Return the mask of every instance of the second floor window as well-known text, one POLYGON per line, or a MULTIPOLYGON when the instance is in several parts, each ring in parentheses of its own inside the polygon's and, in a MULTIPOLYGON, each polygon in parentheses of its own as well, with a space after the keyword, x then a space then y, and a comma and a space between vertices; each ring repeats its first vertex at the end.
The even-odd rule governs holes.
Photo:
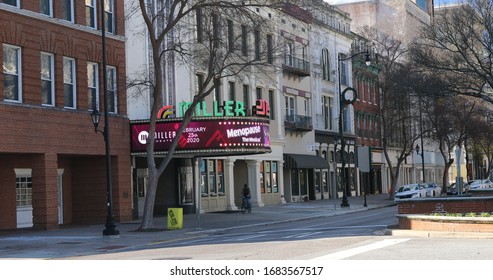
POLYGON ((236 93, 235 86, 235 82, 229 82, 228 85, 229 96, 229 100, 236 100, 236 93))
POLYGON ((250 108, 250 102, 249 86, 244 84, 243 87, 243 99, 244 105, 247 110, 250 108))
POLYGON ((324 121, 324 128, 327 129, 331 130, 333 129, 333 125, 332 121, 333 117, 333 98, 328 96, 322 96, 322 109, 324 121))
POLYGON ((273 53, 273 36, 269 34, 268 36, 267 34, 267 63, 272 64, 273 64, 274 60, 273 53))
POLYGON ((108 104, 108 112, 111 113, 115 113, 115 115, 118 111, 118 104, 117 83, 117 72, 115 67, 111 66, 107 66, 106 72, 107 74, 107 89, 106 87, 107 92, 106 92, 108 104))
POLYGON ((90 62, 88 62, 87 67, 88 90, 88 108, 89 110, 98 109, 99 111, 99 97, 98 84, 99 86, 98 77, 98 64, 90 62))
POLYGON ((0 3, 2 3, 10 5, 17 7, 19 7, 19 0, 1 0, 0 3))
POLYGON ((273 120, 275 119, 275 98, 274 94, 275 94, 274 90, 269 90, 269 103, 270 115, 270 119, 273 120))
POLYGON ((96 6, 95 4, 96 0, 85 0, 86 10, 86 25, 92 27, 92 28, 96 28, 96 6))
POLYGON ((255 48, 255 60, 260 60, 261 54, 261 49, 260 36, 260 32, 259 30, 255 30, 254 32, 255 48))
POLYGON ((76 84, 75 60, 72 58, 63 57, 63 61, 64 93, 64 107, 69 108, 76 109, 76 84))
POLYGON ((41 53, 41 82, 42 104, 49 106, 54 106, 54 55, 46 53, 41 53))
POLYGON ((294 118, 295 112, 295 97, 293 96, 285 96, 285 102, 286 112, 286 116, 289 117, 294 118))
POLYGON ((21 88, 21 48, 19 47, 7 45, 3 45, 3 68, 4 98, 5 100, 21 102, 22 101, 21 88))
POLYGON ((73 0, 62 0, 62 19, 72 22, 74 21, 74 11, 73 0))
POLYGON ((52 10, 53 12, 52 0, 40 0, 40 13, 49 16, 53 16, 52 10))

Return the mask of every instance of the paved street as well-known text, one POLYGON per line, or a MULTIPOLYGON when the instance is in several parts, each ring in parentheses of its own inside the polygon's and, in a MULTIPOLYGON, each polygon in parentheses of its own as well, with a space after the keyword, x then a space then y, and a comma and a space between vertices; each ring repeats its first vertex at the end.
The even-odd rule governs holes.
POLYGON ((135 250, 146 244, 168 242, 192 239, 198 236, 233 229, 249 228, 292 221, 334 216, 395 205, 393 201, 388 199, 388 194, 368 196, 367 201, 368 208, 363 206, 363 197, 349 197, 350 208, 340 208, 340 200, 322 200, 299 203, 286 204, 254 208, 252 214, 243 214, 239 212, 227 212, 184 215, 184 228, 180 230, 166 230, 167 224, 166 217, 155 218, 154 225, 163 230, 154 232, 138 232, 134 231, 139 227, 139 221, 118 224, 117 228, 120 232, 119 238, 103 237, 102 232, 104 225, 82 226, 77 226, 48 231, 36 232, 28 231, 4 232, 0 237, 0 258, 7 259, 32 258, 48 259, 101 254, 135 250))

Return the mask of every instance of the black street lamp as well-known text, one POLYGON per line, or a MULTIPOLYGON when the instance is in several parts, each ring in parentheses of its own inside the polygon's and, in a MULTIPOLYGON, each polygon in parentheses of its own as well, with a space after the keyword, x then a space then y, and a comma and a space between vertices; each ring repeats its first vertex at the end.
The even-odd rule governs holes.
MULTIPOLYGON (((420 155, 421 157, 422 169, 422 173, 423 179, 422 177, 422 182, 425 183, 425 175, 424 158, 424 149, 423 149, 420 154, 420 147, 419 145, 415 145, 417 146, 415 147, 417 155, 420 155)), ((423 145, 423 140, 421 137, 421 145, 423 145)))
POLYGON ((368 49, 366 51, 357 53, 351 56, 347 57, 342 57, 340 52, 338 55, 338 76, 339 98, 339 118, 338 122, 339 130, 339 137, 341 141, 341 182, 344 186, 341 207, 349 207, 347 192, 349 189, 349 181, 345 175, 345 159, 344 155, 345 141, 343 133, 342 116, 343 118, 343 110, 345 106, 352 104, 356 101, 357 97, 357 93, 355 89, 350 87, 346 87, 343 92, 341 89, 341 73, 340 68, 341 62, 347 60, 351 59, 356 56, 365 53, 365 62, 366 66, 370 66, 370 55, 368 49))
POLYGON ((112 208, 112 182, 110 148, 110 141, 107 96, 107 83, 106 60, 106 50, 105 27, 104 0, 100 0, 101 21, 102 53, 103 84, 104 113, 104 120, 105 124, 104 131, 98 129, 101 113, 97 110, 96 105, 97 100, 94 100, 94 107, 91 116, 96 133, 101 132, 104 136, 106 155, 106 185, 107 189, 106 191, 107 213, 105 228, 103 231, 103 236, 118 236, 119 232, 116 228, 116 224, 114 220, 112 208))
POLYGON ((421 137, 421 147, 422 149, 420 154, 419 150, 420 152, 420 146, 418 145, 415 147, 417 155, 420 155, 421 157, 422 169, 422 182, 425 183, 425 173, 424 156, 424 152, 423 133, 423 128, 422 109, 422 105, 421 96, 419 96, 419 116, 421 137))

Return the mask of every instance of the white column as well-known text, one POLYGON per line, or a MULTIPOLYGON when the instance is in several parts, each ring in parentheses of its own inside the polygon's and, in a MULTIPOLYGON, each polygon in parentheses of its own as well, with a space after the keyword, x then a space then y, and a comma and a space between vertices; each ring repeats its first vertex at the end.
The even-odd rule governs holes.
POLYGON ((252 204, 255 206, 259 207, 263 207, 265 205, 262 201, 260 186, 260 176, 259 178, 260 170, 260 161, 256 160, 246 160, 247 164, 248 174, 248 187, 250 188, 252 196, 252 204))
POLYGON ((226 201, 226 209, 229 210, 237 210, 238 208, 235 204, 235 196, 234 175, 234 166, 235 160, 229 159, 225 159, 224 162, 224 173, 226 201))

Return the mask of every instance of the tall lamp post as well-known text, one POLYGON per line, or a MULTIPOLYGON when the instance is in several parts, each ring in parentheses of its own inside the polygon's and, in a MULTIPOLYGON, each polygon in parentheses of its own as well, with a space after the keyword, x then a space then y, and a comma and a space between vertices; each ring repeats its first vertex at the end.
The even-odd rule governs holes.
POLYGON ((119 231, 116 228, 116 224, 114 220, 112 208, 112 182, 110 150, 110 145, 109 122, 108 117, 107 84, 106 61, 106 47, 104 13, 104 0, 100 0, 100 5, 101 17, 102 57, 103 79, 104 116, 104 122, 105 124, 104 131, 99 130, 98 127, 101 114, 96 107, 96 100, 94 100, 94 107, 91 115, 95 130, 96 133, 101 132, 104 136, 106 155, 106 185, 107 189, 106 191, 107 213, 105 228, 103 231, 103 236, 115 236, 119 235, 119 231))
POLYGON ((350 87, 346 87, 343 92, 341 89, 341 62, 344 61, 349 60, 356 56, 365 53, 365 62, 366 66, 370 66, 370 55, 368 49, 366 51, 357 53, 351 56, 347 57, 342 57, 340 52, 338 55, 338 70, 339 104, 339 118, 338 122, 339 130, 339 136, 341 143, 341 182, 344 186, 341 207, 349 207, 347 192, 349 188, 349 181, 345 175, 345 159, 344 155, 345 141, 343 134, 343 126, 342 124, 343 110, 345 106, 352 104, 356 101, 357 97, 357 93, 355 89, 350 87))

